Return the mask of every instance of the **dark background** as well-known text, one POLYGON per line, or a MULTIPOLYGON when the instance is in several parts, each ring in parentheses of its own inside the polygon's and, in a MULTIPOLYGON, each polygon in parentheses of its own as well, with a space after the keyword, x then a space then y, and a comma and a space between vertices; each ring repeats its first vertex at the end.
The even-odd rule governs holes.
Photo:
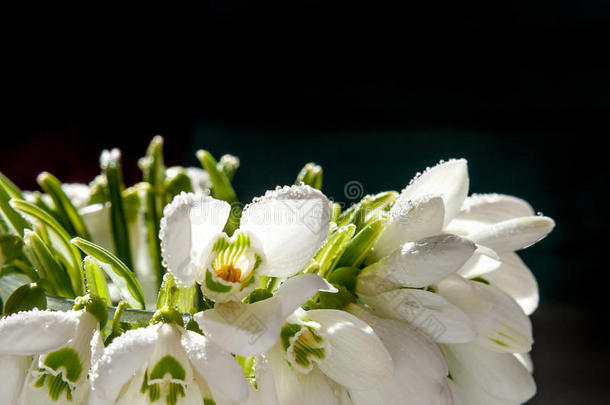
POLYGON ((416 172, 447 158, 464 157, 470 161, 471 192, 498 192, 520 196, 557 222, 557 228, 547 239, 522 253, 540 282, 542 303, 533 317, 536 345, 533 353, 539 392, 531 404, 605 403, 609 397, 607 371, 610 361, 606 338, 608 267, 606 257, 608 214, 606 126, 610 111, 610 84, 607 66, 610 6, 602 1, 479 2, 370 2, 366 3, 317 1, 283 2, 220 1, 176 4, 165 3, 24 5, 4 9, 2 143, 0 150, 0 170, 24 189, 36 189, 35 174, 47 169, 66 182, 89 182, 98 172, 98 155, 103 148, 121 147, 127 183, 141 178, 136 163, 153 134, 165 135, 167 164, 196 165, 194 150, 205 147, 218 157, 226 152, 238 155, 242 163, 234 182, 243 203, 278 184, 292 183, 302 164, 313 160, 325 168, 325 193, 339 202, 351 203, 343 191, 348 181, 359 181, 366 193, 402 188, 416 172))

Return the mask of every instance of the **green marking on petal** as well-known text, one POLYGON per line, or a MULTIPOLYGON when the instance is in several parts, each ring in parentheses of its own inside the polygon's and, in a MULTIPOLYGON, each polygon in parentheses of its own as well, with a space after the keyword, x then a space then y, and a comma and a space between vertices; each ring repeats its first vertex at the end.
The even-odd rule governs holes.
POLYGON ((185 384, 186 372, 182 364, 169 354, 160 359, 149 373, 146 369, 141 387, 140 392, 144 394, 148 391, 149 402, 154 402, 160 399, 163 392, 165 396, 166 405, 176 405, 180 396, 185 398, 185 384))
POLYGON ((313 369, 313 361, 319 361, 326 357, 327 350, 326 343, 322 337, 317 332, 320 326, 312 322, 306 316, 299 319, 309 324, 296 324, 286 323, 282 328, 280 336, 282 346, 286 353, 289 364, 298 371, 307 374, 313 369))
POLYGON ((58 401, 64 391, 68 401, 72 401, 72 395, 75 388, 76 382, 83 372, 83 368, 78 353, 72 348, 66 347, 49 354, 45 357, 43 363, 44 367, 33 371, 34 380, 32 384, 34 388, 42 388, 46 385, 49 396, 53 401, 58 401))
POLYGON ((73 348, 65 347, 46 356, 44 361, 44 365, 57 372, 62 366, 65 370, 65 375, 66 379, 72 382, 76 382, 76 381, 82 372, 82 365, 78 353, 73 348))
POLYGON ((212 399, 204 398, 204 405, 216 405, 215 401, 212 399))

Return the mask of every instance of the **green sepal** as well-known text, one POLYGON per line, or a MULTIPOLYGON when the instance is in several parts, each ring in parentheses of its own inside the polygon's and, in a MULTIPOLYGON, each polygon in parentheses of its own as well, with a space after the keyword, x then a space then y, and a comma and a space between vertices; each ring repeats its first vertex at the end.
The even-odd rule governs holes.
POLYGON ((354 292, 356 285, 356 277, 360 274, 361 269, 354 267, 340 267, 333 270, 328 276, 327 281, 334 285, 340 285, 345 287, 349 291, 354 292))
POLYGON ((82 218, 70 200, 61 187, 61 182, 54 176, 47 172, 43 172, 37 177, 37 181, 40 186, 52 199, 58 214, 64 218, 64 222, 70 225, 68 229, 67 229, 72 235, 81 237, 86 239, 90 239, 90 235, 82 218))
POLYGON ((268 289, 262 288, 256 288, 241 302, 243 302, 247 304, 250 304, 267 299, 273 296, 273 295, 268 289))
POLYGON ((77 248, 70 243, 70 236, 60 224, 49 214, 34 204, 23 200, 11 199, 10 204, 14 209, 27 217, 36 224, 36 228, 43 228, 49 236, 48 240, 49 246, 67 271, 69 276, 73 291, 76 296, 83 295, 85 292, 84 278, 81 266, 81 256, 77 248))
POLYGON ((47 246, 36 233, 26 229, 24 232, 24 238, 25 252, 38 274, 42 282, 48 283, 50 293, 67 298, 71 298, 76 297, 72 288, 70 279, 65 269, 55 257, 47 246))
POLYGON ((8 298, 4 306, 3 314, 6 316, 23 311, 28 311, 36 308, 40 310, 47 310, 47 302, 45 292, 45 290, 36 283, 29 283, 21 286, 14 290, 12 294, 8 298))
POLYGON ((15 235, 9 234, 0 234, 0 266, 2 266, 15 260, 22 256, 23 252, 23 242, 21 238, 15 235))
POLYGON ((191 317, 190 317, 185 327, 185 329, 203 335, 203 332, 200 327, 198 323, 191 317))
POLYGON ((307 163, 301 170, 298 175, 296 179, 295 184, 299 185, 299 184, 303 183, 316 189, 321 190, 323 182, 323 171, 322 167, 314 163, 307 163))
POLYGON ((77 297, 74 301, 75 302, 73 310, 77 311, 83 309, 87 312, 94 316, 98 321, 100 325, 100 329, 104 327, 108 319, 108 309, 105 300, 98 296, 91 293, 81 297, 77 297))
POLYGON ((91 242, 77 237, 70 241, 88 255, 96 259, 100 262, 101 267, 119 289, 121 295, 133 309, 145 309, 145 302, 142 290, 132 271, 117 257, 107 250, 91 242))
POLYGON ((151 320, 151 324, 158 323, 165 323, 169 324, 173 323, 178 325, 184 328, 184 320, 182 315, 179 311, 174 308, 165 307, 156 311, 151 320))
POLYGON ((121 152, 117 149, 113 149, 112 151, 104 150, 101 155, 100 160, 101 169, 107 180, 107 192, 109 196, 110 203, 111 233, 115 251, 120 259, 128 268, 132 268, 132 259, 131 250, 129 242, 129 236, 127 220, 122 199, 122 193, 124 188, 121 165, 121 152))
POLYGON ((338 263, 337 267, 359 267, 363 262, 379 236, 380 236, 386 225, 386 218, 382 217, 374 220, 357 233, 350 242, 338 263))
POLYGON ((83 267, 85 274, 87 287, 89 292, 101 298, 107 306, 111 306, 112 302, 108 288, 107 282, 101 264, 94 258, 87 255, 83 261, 83 267))
POLYGON ((218 169, 217 162, 209 152, 204 150, 200 150, 195 153, 202 166, 208 173, 212 184, 211 193, 213 197, 228 202, 231 206, 230 214, 224 230, 230 237, 239 226, 242 211, 236 194, 227 175, 222 171, 218 169))
POLYGON ((351 303, 356 301, 356 296, 351 292, 344 286, 339 284, 333 284, 338 290, 336 293, 322 292, 319 293, 319 307, 325 309, 334 309, 341 310, 351 303))

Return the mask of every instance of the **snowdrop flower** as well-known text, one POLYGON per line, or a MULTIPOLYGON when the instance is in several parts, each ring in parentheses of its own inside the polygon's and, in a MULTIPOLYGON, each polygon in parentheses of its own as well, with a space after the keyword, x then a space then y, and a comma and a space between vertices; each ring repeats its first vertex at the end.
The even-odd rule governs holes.
POLYGON ((500 353, 488 350, 475 343, 441 346, 443 354, 447 362, 451 376, 449 383, 453 400, 455 405, 496 405, 519 404, 523 403, 530 399, 536 392, 536 386, 533 378, 529 370, 516 356, 506 353, 500 353))
POLYGON ((76 310, 65 312, 58 312, 34 310, 14 314, 0 320, 0 357, 3 365, 2 378, 0 378, 0 405, 56 404, 74 404, 79 405, 85 403, 89 389, 87 375, 92 359, 104 346, 99 333, 100 321, 105 324, 106 316, 105 307, 98 301, 88 296, 77 301, 76 310))
POLYGON ((474 253, 476 246, 469 240, 453 235, 439 235, 412 242, 408 242, 388 256, 362 270, 356 279, 356 292, 361 300, 375 310, 376 314, 388 319, 403 320, 416 327, 433 339, 441 343, 462 343, 472 341, 476 335, 475 329, 469 318, 457 307, 435 292, 424 289, 442 280, 462 267, 474 253))
POLYGON ((183 329, 181 314, 174 310, 165 309, 157 312, 154 319, 154 323, 144 328, 129 330, 113 340, 93 366, 90 373, 91 394, 89 404, 95 405, 110 404, 163 404, 172 405, 195 404, 242 404, 248 399, 248 384, 238 363, 231 355, 202 335, 183 329))
POLYGON ((189 193, 179 194, 164 210, 160 234, 163 258, 168 271, 187 288, 196 283, 200 284, 204 294, 217 302, 239 301, 251 292, 258 284, 261 275, 286 279, 300 271, 322 245, 327 235, 330 221, 330 202, 319 190, 303 185, 275 189, 258 198, 244 208, 239 229, 230 237, 222 231, 232 209, 228 203, 206 196, 189 193))
POLYGON ((539 298, 536 280, 529 269, 521 260, 515 251, 525 248, 537 242, 551 232, 554 227, 554 221, 550 218, 538 215, 526 201, 511 196, 495 194, 483 194, 467 197, 464 202, 461 211, 448 225, 446 230, 466 237, 481 245, 493 250, 498 256, 496 264, 488 262, 459 272, 467 278, 481 276, 492 285, 496 286, 514 298, 528 316, 538 307, 539 298))
POLYGON ((215 304, 215 308, 197 313, 193 317, 207 337, 230 352, 246 357, 253 356, 268 350, 277 342, 286 319, 290 316, 319 291, 336 292, 337 290, 324 279, 314 274, 303 274, 291 278, 282 283, 279 289, 272 297, 249 304, 235 301, 215 304))
POLYGON ((358 304, 349 304, 346 310, 355 315, 367 323, 381 340, 391 356, 393 363, 393 373, 380 381, 373 387, 368 389, 350 390, 349 394, 353 405, 384 404, 427 405, 452 405, 451 394, 447 379, 448 371, 447 365, 437 345, 408 324, 402 321, 382 318, 377 316, 371 311, 358 304))
POLYGON ((261 397, 265 399, 265 404, 295 405, 316 404, 351 404, 350 396, 356 391, 372 389, 392 375, 393 369, 392 358, 383 343, 369 325, 348 312, 328 309, 306 311, 298 310, 287 318, 282 328, 280 339, 270 350, 256 357, 257 371, 257 380, 261 397))

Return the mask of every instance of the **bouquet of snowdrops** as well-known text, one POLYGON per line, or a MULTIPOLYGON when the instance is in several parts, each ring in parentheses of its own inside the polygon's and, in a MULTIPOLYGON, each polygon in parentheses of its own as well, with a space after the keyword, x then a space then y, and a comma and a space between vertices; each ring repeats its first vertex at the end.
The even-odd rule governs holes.
POLYGON ((537 242, 554 228, 552 219, 539 215, 522 199, 498 194, 468 195, 469 180, 466 160, 445 161, 415 176, 402 192, 388 191, 366 196, 348 208, 330 200, 322 193, 322 168, 310 162, 297 176, 295 184, 272 189, 242 207, 230 182, 239 166, 239 159, 227 154, 217 162, 207 150, 196 152, 202 168, 164 167, 162 138, 154 137, 140 163, 144 180, 128 188, 123 185, 120 153, 117 149, 101 153, 101 174, 89 184, 63 184, 49 172, 38 176, 41 192, 25 192, 0 174, 0 313, 0 405, 77 404, 265 404, 335 404, 482 405, 523 403, 536 393, 529 354, 533 340, 529 316, 538 306, 537 280, 515 252, 537 242))

